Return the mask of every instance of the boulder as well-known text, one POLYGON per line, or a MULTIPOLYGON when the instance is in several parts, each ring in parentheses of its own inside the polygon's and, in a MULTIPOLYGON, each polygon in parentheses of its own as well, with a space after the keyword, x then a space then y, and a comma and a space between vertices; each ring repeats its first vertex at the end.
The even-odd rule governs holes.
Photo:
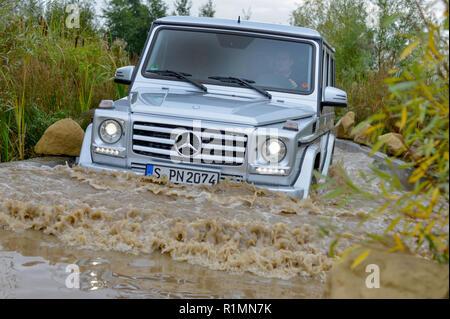
POLYGON ((367 124, 362 127, 356 131, 351 132, 350 136, 356 143, 365 145, 369 145, 373 144, 375 137, 375 132, 371 132, 369 135, 366 131, 372 127, 371 125, 367 124))
POLYGON ((388 133, 378 137, 379 140, 385 140, 386 151, 388 155, 402 155, 406 151, 405 147, 402 142, 402 137, 400 134, 396 133, 388 133))
POLYGON ((351 111, 349 112, 348 112, 340 119, 336 125, 337 127, 337 137, 340 138, 347 139, 351 139, 350 134, 354 126, 355 122, 355 113, 351 111))
POLYGON ((34 149, 37 154, 54 155, 60 155, 79 156, 84 136, 84 131, 74 120, 67 118, 56 122, 46 129, 43 135, 36 145, 34 149))
POLYGON ((327 289, 324 297, 345 299, 350 298, 391 299, 406 298, 422 299, 427 298, 434 299, 449 298, 449 266, 437 263, 433 261, 423 259, 415 256, 410 253, 402 252, 388 253, 386 246, 384 249, 371 247, 371 251, 367 258, 352 270, 351 265, 355 259, 364 251, 358 250, 352 253, 339 264, 334 265, 327 279, 327 289), (375 279, 375 269, 373 265, 377 266, 379 270, 379 288, 374 287, 375 279))

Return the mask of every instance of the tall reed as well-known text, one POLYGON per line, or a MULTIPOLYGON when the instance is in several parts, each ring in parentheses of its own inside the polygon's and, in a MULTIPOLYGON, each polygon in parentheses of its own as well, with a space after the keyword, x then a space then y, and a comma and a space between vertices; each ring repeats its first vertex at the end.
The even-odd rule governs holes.
POLYGON ((97 106, 101 99, 117 99, 121 95, 117 85, 112 81, 115 68, 131 64, 128 55, 124 49, 125 43, 117 40, 110 45, 101 32, 86 32, 80 29, 67 29, 64 22, 66 17, 58 17, 47 22, 41 17, 26 16, 26 14, 15 9, 23 0, 7 0, 0 3, 0 162, 27 158, 34 155, 33 148, 47 127, 59 119, 70 117, 84 125, 82 113, 97 106))

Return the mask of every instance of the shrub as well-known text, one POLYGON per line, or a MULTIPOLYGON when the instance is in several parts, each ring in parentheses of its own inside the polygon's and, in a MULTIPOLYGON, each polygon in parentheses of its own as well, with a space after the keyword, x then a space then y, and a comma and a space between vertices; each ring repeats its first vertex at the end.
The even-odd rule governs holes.
MULTIPOLYGON (((408 153, 408 163, 398 169, 414 169, 408 180, 414 185, 410 191, 403 190, 395 171, 387 172, 373 169, 380 181, 380 194, 367 193, 359 186, 354 184, 343 169, 339 169, 341 180, 329 180, 328 186, 333 187, 333 191, 328 194, 329 198, 340 197, 344 202, 356 197, 365 198, 383 198, 383 204, 366 217, 363 221, 384 213, 389 213, 393 220, 384 233, 393 237, 393 246, 390 251, 403 250, 410 245, 416 252, 426 243, 433 258, 440 262, 449 263, 449 236, 448 232, 449 212, 449 75, 448 1, 444 1, 445 11, 444 20, 437 24, 430 21, 422 14, 426 26, 425 30, 409 36, 409 43, 400 55, 400 59, 413 57, 412 61, 402 68, 392 69, 389 77, 384 80, 390 93, 378 112, 356 127, 355 130, 369 123, 379 129, 399 134, 402 142, 408 153)), ((372 153, 384 146, 384 139, 380 139, 373 147, 372 153)), ((366 241, 381 239, 377 234, 367 234, 366 241)), ((361 262, 371 250, 366 250, 356 261, 361 262)), ((331 254, 334 255, 333 248, 340 238, 338 235, 331 248, 331 254)), ((392 159, 386 159, 387 164, 392 166, 392 159)), ((348 249, 343 255, 356 248, 360 245, 348 249)))
POLYGON ((56 14, 51 14, 48 10, 62 10, 52 1, 45 12, 33 10, 31 14, 27 14, 30 10, 17 11, 16 8, 24 5, 24 1, 9 0, 1 3, 0 10, 0 162, 26 158, 33 155, 33 147, 47 126, 63 117, 71 117, 79 122, 81 113, 98 105, 101 99, 116 99, 123 89, 112 81, 115 68, 130 64, 124 42, 116 41, 110 45, 94 25, 89 26, 94 20, 85 19, 83 28, 77 30, 67 29, 65 25, 65 16, 61 16, 59 20, 55 19, 56 14), (53 17, 49 24, 43 16, 53 17))

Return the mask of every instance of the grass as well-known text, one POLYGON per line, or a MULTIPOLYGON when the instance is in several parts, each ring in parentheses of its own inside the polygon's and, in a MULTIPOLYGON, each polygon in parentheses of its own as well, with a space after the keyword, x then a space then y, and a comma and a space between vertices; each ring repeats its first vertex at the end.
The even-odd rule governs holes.
POLYGON ((117 99, 124 89, 113 82, 114 71, 118 67, 131 64, 123 42, 117 40, 110 45, 102 32, 86 33, 81 30, 70 30, 65 28, 64 19, 57 23, 46 24, 42 18, 24 16, 14 11, 16 0, 11 0, 0 3, 0 162, 25 159, 34 156, 33 148, 47 127, 62 118, 69 117, 80 123, 84 129, 87 124, 83 119, 82 113, 97 106, 101 99, 117 99))

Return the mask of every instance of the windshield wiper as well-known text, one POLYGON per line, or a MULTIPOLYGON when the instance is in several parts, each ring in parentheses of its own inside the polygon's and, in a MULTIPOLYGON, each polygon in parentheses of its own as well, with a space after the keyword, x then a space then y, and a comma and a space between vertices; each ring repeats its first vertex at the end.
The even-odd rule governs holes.
POLYGON ((190 74, 168 70, 148 70, 144 72, 147 73, 155 73, 164 76, 171 76, 176 77, 192 84, 198 88, 205 92, 208 92, 207 87, 202 84, 198 82, 188 78, 188 76, 193 76, 190 74))
POLYGON ((258 92, 263 95, 269 99, 272 99, 272 95, 266 91, 251 84, 256 82, 254 81, 241 78, 232 77, 212 76, 211 76, 207 78, 211 79, 216 80, 224 82, 233 82, 241 84, 258 92))

